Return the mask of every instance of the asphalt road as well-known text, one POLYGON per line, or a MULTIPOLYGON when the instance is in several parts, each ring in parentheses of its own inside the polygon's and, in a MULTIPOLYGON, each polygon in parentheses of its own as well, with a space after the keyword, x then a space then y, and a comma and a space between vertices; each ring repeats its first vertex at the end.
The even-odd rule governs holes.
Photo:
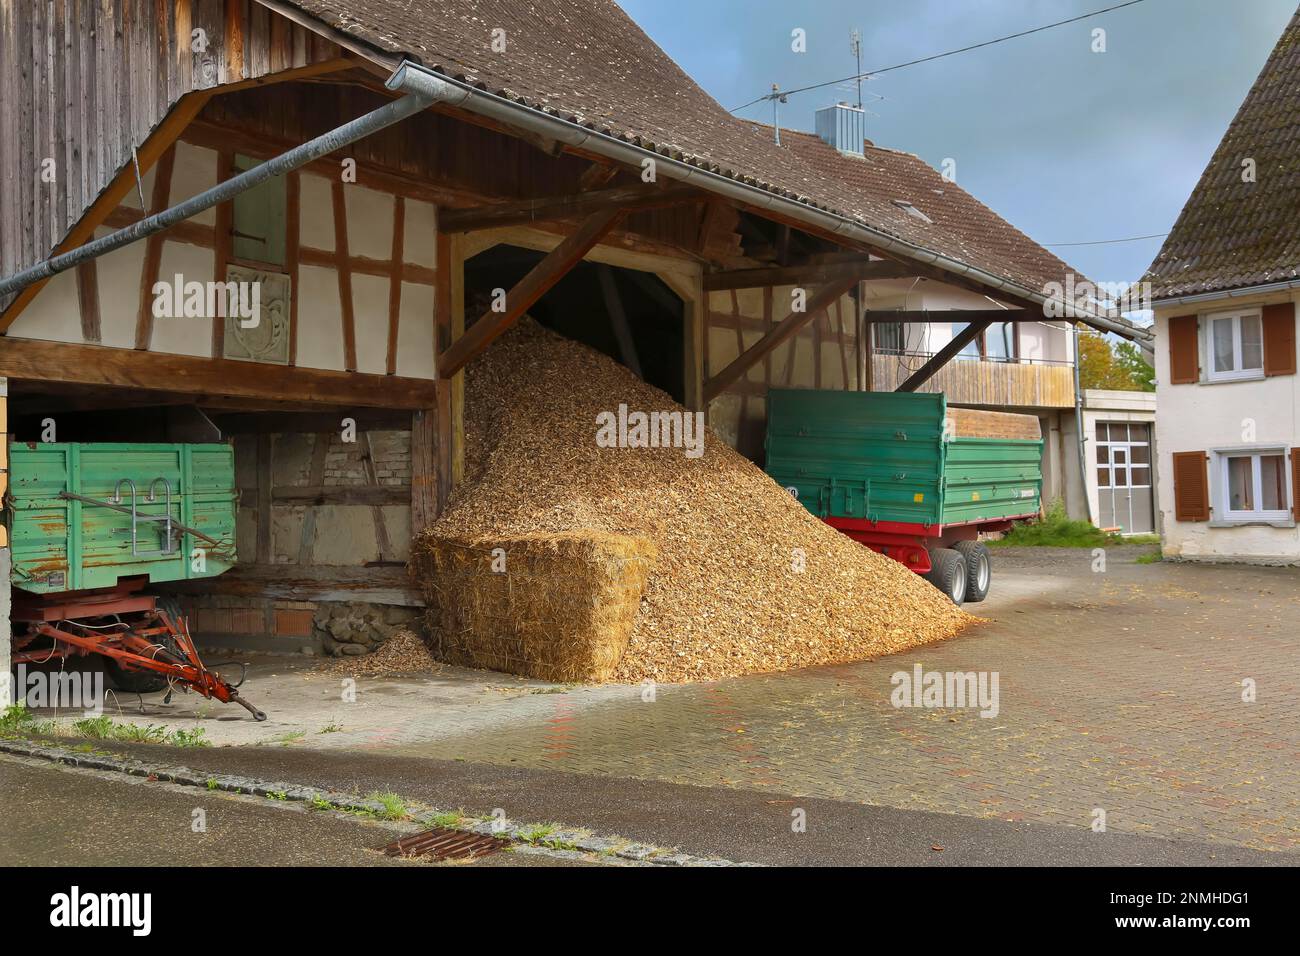
MULTIPOLYGON (((0 756, 0 819, 5 820, 5 839, 0 842, 0 866, 100 867, 105 866, 385 866, 412 867, 465 865, 402 860, 385 856, 376 850, 404 834, 381 824, 331 813, 309 812, 301 806, 151 782, 141 778, 63 768, 54 764, 0 756), (203 810, 204 832, 194 832, 195 810, 203 810)), ((532 853, 504 852, 475 861, 471 866, 570 865, 577 861, 532 853)))
POLYGON ((1029 822, 1010 822, 723 787, 706 787, 411 757, 273 748, 217 748, 179 751, 150 745, 118 745, 113 748, 140 758, 196 768, 363 794, 381 789, 441 809, 487 814, 500 807, 515 821, 554 822, 707 856, 771 865, 991 866, 1000 865, 1097 866, 1300 865, 1300 854, 1258 851, 1227 844, 1182 841, 1029 822), (792 830, 793 811, 805 811, 806 832, 792 830))

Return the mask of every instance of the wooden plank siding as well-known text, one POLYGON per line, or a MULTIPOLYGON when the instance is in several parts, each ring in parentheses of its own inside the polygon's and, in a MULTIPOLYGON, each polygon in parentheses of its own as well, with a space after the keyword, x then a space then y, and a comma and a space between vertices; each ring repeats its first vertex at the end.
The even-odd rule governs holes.
MULTIPOLYGON (((950 403, 1028 408, 1072 408, 1074 404, 1073 369, 1069 364, 1037 364, 981 361, 958 358, 942 368, 916 391, 923 392, 945 392, 950 403)), ((921 357, 874 353, 871 357, 874 388, 878 391, 892 391, 925 362, 921 357)))
MULTIPOLYGON (((139 150, 142 175, 157 161, 163 149, 143 149, 185 94, 255 81, 276 71, 306 72, 343 61, 343 49, 247 0, 101 0, 94 2, 0 4, 0 173, 0 274, 7 275, 33 265, 62 244, 66 249, 84 242, 94 229, 68 235, 107 188, 129 172, 129 186, 135 190, 132 149, 139 150), (204 30, 207 43, 201 52, 193 44, 194 30, 204 30)), ((7 308, 16 297, 0 303, 7 308)))

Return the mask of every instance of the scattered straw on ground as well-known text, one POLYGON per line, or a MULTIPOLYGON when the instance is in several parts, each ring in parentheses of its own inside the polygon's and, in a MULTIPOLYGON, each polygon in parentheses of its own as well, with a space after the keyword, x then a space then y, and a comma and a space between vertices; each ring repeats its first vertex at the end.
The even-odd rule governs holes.
POLYGON ((466 389, 466 477, 443 516, 423 534, 488 542, 513 536, 590 530, 648 538, 658 553, 615 680, 689 681, 865 659, 952 637, 972 621, 936 589, 898 563, 859 545, 818 520, 756 467, 709 431, 702 458, 688 458, 680 448, 601 448, 596 443, 597 413, 616 412, 620 403, 644 412, 679 410, 671 398, 599 352, 551 333, 526 318, 468 368, 466 389))

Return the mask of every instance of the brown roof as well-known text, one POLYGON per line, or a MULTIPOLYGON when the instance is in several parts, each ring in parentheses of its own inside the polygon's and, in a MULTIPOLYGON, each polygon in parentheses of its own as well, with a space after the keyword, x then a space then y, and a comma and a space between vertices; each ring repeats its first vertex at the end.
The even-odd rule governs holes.
POLYGON ((1300 277, 1300 11, 1296 12, 1238 111, 1147 274, 1155 300, 1258 285, 1300 277), (1243 182, 1243 160, 1255 160, 1255 183, 1243 182))
POLYGON ((411 56, 427 67, 546 112, 741 181, 856 220, 873 229, 988 272, 1035 292, 1051 281, 1063 281, 1069 267, 913 155, 869 147, 866 160, 845 157, 810 134, 783 134, 783 146, 776 146, 770 127, 733 117, 672 61, 612 0, 311 0, 288 0, 304 12, 382 50, 411 56), (506 30, 506 52, 491 52, 492 30, 506 30), (933 221, 927 224, 894 204, 895 199, 911 203, 933 221))

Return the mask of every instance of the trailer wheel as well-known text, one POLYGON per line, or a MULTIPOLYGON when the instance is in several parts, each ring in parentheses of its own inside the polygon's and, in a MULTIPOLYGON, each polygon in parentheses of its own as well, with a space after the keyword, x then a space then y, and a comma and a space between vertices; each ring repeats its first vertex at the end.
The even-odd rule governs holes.
POLYGON ((959 551, 946 548, 941 548, 930 551, 932 570, 926 575, 926 579, 950 598, 958 606, 962 605, 966 598, 968 579, 966 560, 959 551))
MULTIPOLYGON (((152 671, 127 669, 114 659, 106 656, 105 661, 105 671, 117 689, 129 693, 140 694, 160 692, 168 687, 167 677, 152 671)), ((165 649, 174 655, 180 656, 179 648, 174 640, 168 635, 158 635, 156 641, 165 649)), ((169 611, 173 610, 161 599, 158 606, 169 611)))
POLYGON ((971 604, 983 601, 988 595, 991 585, 991 556, 987 545, 978 541, 963 541, 955 544, 954 549, 961 553, 967 564, 967 586, 966 601, 971 604))

